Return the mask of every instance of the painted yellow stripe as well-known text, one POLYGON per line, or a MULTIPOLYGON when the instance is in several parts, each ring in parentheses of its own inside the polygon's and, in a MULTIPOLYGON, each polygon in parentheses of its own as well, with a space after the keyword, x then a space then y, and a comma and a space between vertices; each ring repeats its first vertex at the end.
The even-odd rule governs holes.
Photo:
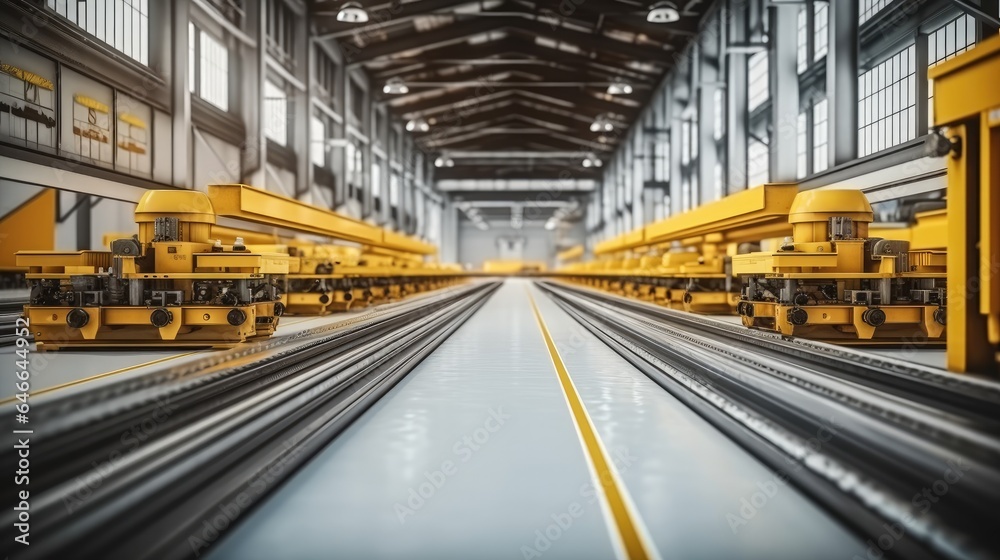
MULTIPOLYGON (((130 366, 57 385, 37 390, 30 391, 30 396, 35 396, 62 389, 95 380, 116 375, 141 368, 192 355, 201 351, 199 350, 195 351, 167 356, 147 362, 130 366)), ((0 405, 4 405, 17 400, 13 397, 0 400, 0 405)))
POLYGON ((622 491, 617 485, 612 463, 604 451, 592 422, 563 362, 535 301, 529 289, 528 296, 534 313, 553 363, 562 389, 567 399, 573 420, 583 440, 584 449, 592 464, 599 483, 606 497, 611 514, 614 527, 618 532, 625 550, 626 559, 635 560, 656 558, 655 554, 651 554, 640 534, 637 523, 628 508, 622 491))

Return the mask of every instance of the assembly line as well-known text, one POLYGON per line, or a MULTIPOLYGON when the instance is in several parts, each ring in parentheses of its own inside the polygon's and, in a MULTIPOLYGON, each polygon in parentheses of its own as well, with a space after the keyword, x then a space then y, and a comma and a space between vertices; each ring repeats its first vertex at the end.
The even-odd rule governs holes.
POLYGON ((409 0, 402 2, 295 0, 48 1, 0 0, 0 360, 5 364, 0 409, 8 432, 0 457, 9 485, 0 514, 5 559, 201 559, 760 559, 971 560, 1000 558, 1000 114, 1000 2, 940 0, 714 0, 710 2, 409 0))

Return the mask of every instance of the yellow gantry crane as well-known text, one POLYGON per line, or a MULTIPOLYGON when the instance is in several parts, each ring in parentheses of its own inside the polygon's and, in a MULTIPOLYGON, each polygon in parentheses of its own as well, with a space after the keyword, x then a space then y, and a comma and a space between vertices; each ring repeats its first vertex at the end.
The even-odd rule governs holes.
POLYGON ((1000 73, 1000 35, 985 40, 974 48, 929 70, 929 77, 934 80, 933 125, 945 130, 930 136, 929 147, 930 154, 947 157, 948 175, 947 203, 948 221, 948 269, 949 283, 947 321, 949 331, 947 356, 948 368, 954 371, 999 374, 998 353, 1000 349, 1000 88, 995 84, 1000 73))

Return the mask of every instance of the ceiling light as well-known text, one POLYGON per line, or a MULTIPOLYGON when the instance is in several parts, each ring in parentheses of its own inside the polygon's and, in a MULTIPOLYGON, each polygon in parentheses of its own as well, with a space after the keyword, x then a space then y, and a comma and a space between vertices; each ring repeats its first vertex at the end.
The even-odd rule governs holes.
POLYGON ((341 7, 337 15, 337 21, 349 23, 364 23, 369 21, 369 15, 358 2, 346 2, 341 7))
POLYGON ((591 132, 609 132, 614 129, 614 125, 607 114, 602 114, 595 118, 594 122, 589 127, 591 132))
POLYGON ((671 2, 656 2, 651 6, 646 18, 648 22, 662 24, 677 22, 680 18, 680 14, 676 6, 671 2))
POLYGON ((558 219, 554 217, 548 219, 544 225, 544 229, 550 231, 555 230, 558 225, 558 219))
POLYGON ((593 154, 588 154, 582 162, 582 166, 586 168, 595 167, 602 167, 604 163, 593 154))
POLYGON ((400 95, 408 93, 409 89, 401 79, 397 78, 392 78, 386 82, 383 88, 383 94, 400 95))
POLYGON ((607 94, 612 95, 625 95, 633 93, 633 87, 627 82, 623 80, 617 80, 609 85, 607 89, 607 94))
POLYGON ((435 167, 441 168, 442 167, 454 167, 455 161, 449 157, 443 156, 437 158, 434 163, 435 167))
POLYGON ((425 119, 421 118, 416 118, 408 121, 405 127, 407 131, 414 132, 428 132, 430 128, 429 123, 425 119))

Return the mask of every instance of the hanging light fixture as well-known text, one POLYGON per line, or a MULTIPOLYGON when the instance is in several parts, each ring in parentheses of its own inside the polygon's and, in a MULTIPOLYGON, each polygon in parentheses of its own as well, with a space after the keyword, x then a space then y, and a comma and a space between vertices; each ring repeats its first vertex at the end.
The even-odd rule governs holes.
POLYGON ((608 86, 607 91, 608 95, 625 95, 630 94, 634 91, 632 85, 626 81, 620 79, 613 82, 608 86))
POLYGON ((445 156, 441 156, 436 159, 434 163, 435 167, 441 168, 444 167, 454 167, 455 163, 454 160, 449 157, 445 156))
POLYGON ((651 6, 647 15, 647 22, 663 24, 677 22, 680 18, 680 14, 676 6, 673 2, 668 2, 664 1, 655 3, 651 6))
POLYGON ((369 21, 369 15, 361 5, 357 2, 350 1, 343 4, 337 14, 337 21, 348 23, 365 23, 369 21))
POLYGON ((386 83, 383 87, 383 93, 393 95, 400 95, 408 93, 409 89, 401 79, 397 78, 392 78, 386 82, 386 83))
POLYGON ((599 159, 593 154, 588 154, 582 162, 582 167, 589 168, 594 167, 598 168, 603 166, 603 162, 599 159))
POLYGON ((407 122, 405 126, 406 130, 412 132, 428 132, 430 128, 430 124, 424 119, 418 117, 407 122))
POLYGON ((591 132, 609 132, 614 129, 614 125, 609 114, 602 114, 597 116, 591 124, 589 128, 591 132))

